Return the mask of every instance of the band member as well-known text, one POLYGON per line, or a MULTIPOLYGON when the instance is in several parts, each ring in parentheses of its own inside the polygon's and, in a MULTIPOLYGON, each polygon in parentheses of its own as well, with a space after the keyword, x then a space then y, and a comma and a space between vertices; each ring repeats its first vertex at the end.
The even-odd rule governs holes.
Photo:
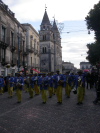
POLYGON ((51 98, 53 94, 53 78, 51 74, 52 73, 48 73, 48 81, 49 85, 48 90, 49 94, 49 98, 51 98))
POLYGON ((38 95, 40 94, 40 88, 38 84, 38 79, 39 77, 37 73, 35 73, 34 78, 34 84, 35 94, 38 95))
POLYGON ((29 80, 29 92, 30 98, 33 98, 34 96, 34 77, 31 73, 30 75, 29 80))
POLYGON ((100 71, 98 74, 98 79, 96 83, 96 97, 94 101, 93 102, 94 104, 98 104, 98 103, 100 100, 100 71))
POLYGON ((49 86, 48 82, 48 78, 44 72, 43 74, 39 79, 39 83, 42 96, 43 103, 45 104, 47 101, 47 97, 48 93, 47 95, 48 91, 48 84, 49 86))
MULTIPOLYGON (((83 104, 82 103, 84 99, 85 91, 85 79, 83 74, 82 71, 79 71, 78 74, 78 81, 77 79, 78 84, 77 93, 78 97, 78 101, 77 105, 83 104)), ((77 83, 76 82, 76 84, 77 84, 77 83)))
POLYGON ((71 72, 66 72, 64 76, 64 82, 65 94, 68 98, 70 97, 71 87, 69 84, 70 80, 69 82, 69 73, 71 72))
POLYGON ((9 75, 9 79, 8 77, 9 83, 9 89, 8 87, 9 98, 12 98, 13 94, 14 81, 15 81, 14 77, 10 74, 9 75))
POLYGON ((21 103, 22 99, 22 91, 24 83, 24 79, 19 72, 17 79, 16 77, 16 79, 15 84, 16 82, 16 88, 17 86, 16 92, 18 100, 17 104, 18 103, 21 103))
POLYGON ((29 74, 27 74, 24 78, 24 87, 26 94, 29 90, 29 74))
POLYGON ((62 102, 62 91, 64 80, 63 74, 62 76, 59 72, 59 70, 58 70, 56 75, 54 75, 54 79, 55 85, 54 85, 56 89, 57 100, 58 102, 57 103, 61 104, 62 102))
POLYGON ((3 92, 4 82, 4 78, 0 75, 0 93, 2 96, 3 92))

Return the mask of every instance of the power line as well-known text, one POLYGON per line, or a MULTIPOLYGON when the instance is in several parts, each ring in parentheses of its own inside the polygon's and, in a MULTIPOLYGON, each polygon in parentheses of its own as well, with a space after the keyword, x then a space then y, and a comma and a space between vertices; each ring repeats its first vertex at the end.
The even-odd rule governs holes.
POLYGON ((76 31, 66 31, 61 33, 68 33, 75 32, 79 32, 84 31, 84 32, 88 30, 78 30, 76 31))
POLYGON ((60 43, 71 43, 83 41, 90 41, 91 42, 92 41, 93 43, 93 40, 77 40, 79 41, 74 41, 62 42, 60 43))

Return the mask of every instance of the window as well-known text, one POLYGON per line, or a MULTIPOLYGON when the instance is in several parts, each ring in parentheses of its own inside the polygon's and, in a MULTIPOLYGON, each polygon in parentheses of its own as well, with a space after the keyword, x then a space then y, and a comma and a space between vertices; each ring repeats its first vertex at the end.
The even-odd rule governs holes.
POLYGON ((23 41, 23 53, 25 50, 25 41, 23 39, 22 43, 23 41))
POLYGON ((32 38, 30 36, 30 47, 32 47, 32 38))
POLYGON ((44 46, 43 48, 43 54, 44 52, 44 46))
POLYGON ((11 30, 11 46, 14 46, 14 34, 11 30))
POLYGON ((46 46, 45 48, 45 54, 46 52, 46 46))
POLYGON ((43 51, 41 52, 46 53, 47 49, 46 51, 46 47, 43 47, 43 51))
POLYGON ((31 58, 31 68, 32 66, 32 56, 31 58))
POLYGON ((45 30, 45 26, 43 26, 43 30, 45 30))
POLYGON ((5 42, 6 30, 6 29, 3 25, 2 27, 2 41, 5 42))
POLYGON ((46 35, 43 35, 43 39, 45 42, 46 38, 46 35))

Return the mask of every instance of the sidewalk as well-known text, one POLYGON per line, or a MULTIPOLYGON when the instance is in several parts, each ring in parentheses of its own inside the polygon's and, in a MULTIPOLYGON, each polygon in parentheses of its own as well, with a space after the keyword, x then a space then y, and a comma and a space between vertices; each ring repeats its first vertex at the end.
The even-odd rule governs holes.
POLYGON ((95 99, 95 91, 93 90, 86 90, 86 93, 83 105, 80 106, 76 105, 77 101, 77 95, 73 94, 73 92, 71 92, 71 96, 70 98, 66 98, 66 97, 63 90, 63 104, 61 105, 57 104, 56 94, 51 98, 49 98, 47 103, 42 105, 42 101, 41 96, 42 95, 36 96, 32 99, 29 98, 29 94, 24 92, 23 93, 23 100, 21 104, 16 103, 17 99, 15 95, 13 98, 9 99, 8 96, 7 92, 2 95, 0 95, 0 133, 99 133, 100 131, 100 105, 95 105, 91 102, 95 99))

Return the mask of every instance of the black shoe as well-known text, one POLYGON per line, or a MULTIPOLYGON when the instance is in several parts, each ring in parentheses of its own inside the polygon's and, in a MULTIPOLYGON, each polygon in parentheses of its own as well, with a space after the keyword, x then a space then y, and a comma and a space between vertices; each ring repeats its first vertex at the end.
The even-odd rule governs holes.
POLYGON ((46 104, 46 102, 43 102, 43 104, 46 104))
POLYGON ((94 101, 93 102, 95 105, 99 102, 94 101))
POLYGON ((62 102, 57 102, 58 104, 62 104, 62 102))
POLYGON ((12 96, 7 97, 10 98, 12 98, 12 96))
POLYGON ((83 104, 81 101, 80 104, 83 104))
POLYGON ((32 98, 34 97, 29 97, 32 98))
POLYGON ((19 103, 21 103, 21 101, 16 102, 19 103))
POLYGON ((78 102, 77 105, 80 105, 80 102, 78 102))

